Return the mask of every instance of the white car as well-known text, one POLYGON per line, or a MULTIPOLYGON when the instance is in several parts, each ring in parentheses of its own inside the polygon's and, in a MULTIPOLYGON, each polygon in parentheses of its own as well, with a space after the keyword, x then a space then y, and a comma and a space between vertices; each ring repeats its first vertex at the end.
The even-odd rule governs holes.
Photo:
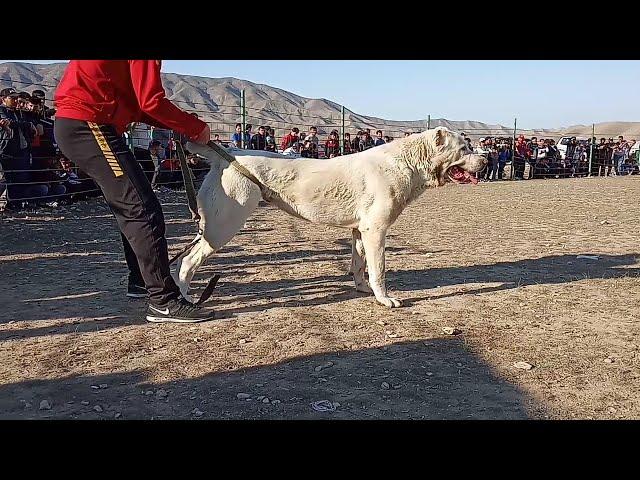
POLYGON ((583 141, 589 142, 589 137, 573 136, 562 136, 556 145, 560 155, 560 159, 565 159, 568 145, 574 138, 579 141, 583 141))

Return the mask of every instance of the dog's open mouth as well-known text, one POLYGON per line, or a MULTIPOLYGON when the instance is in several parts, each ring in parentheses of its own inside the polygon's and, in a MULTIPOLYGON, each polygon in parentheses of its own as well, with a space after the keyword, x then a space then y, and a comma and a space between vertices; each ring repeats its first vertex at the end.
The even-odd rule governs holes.
POLYGON ((464 184, 468 183, 477 184, 478 182, 474 175, 461 168, 458 166, 454 166, 449 168, 447 172, 449 179, 456 183, 460 184, 464 184))

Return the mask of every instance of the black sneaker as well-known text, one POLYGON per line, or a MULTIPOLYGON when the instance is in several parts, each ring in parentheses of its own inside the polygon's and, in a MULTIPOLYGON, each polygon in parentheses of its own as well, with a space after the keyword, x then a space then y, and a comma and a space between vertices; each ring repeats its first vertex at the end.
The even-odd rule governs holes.
POLYGON ((132 283, 128 283, 127 297, 132 298, 144 298, 148 296, 148 292, 146 288, 143 286, 137 285, 132 283))
POLYGON ((146 320, 150 322, 159 323, 167 322, 184 323, 194 323, 211 320, 215 318, 214 312, 205 310, 200 306, 192 303, 181 297, 177 299, 173 300, 162 306, 156 306, 149 304, 147 309, 146 320))

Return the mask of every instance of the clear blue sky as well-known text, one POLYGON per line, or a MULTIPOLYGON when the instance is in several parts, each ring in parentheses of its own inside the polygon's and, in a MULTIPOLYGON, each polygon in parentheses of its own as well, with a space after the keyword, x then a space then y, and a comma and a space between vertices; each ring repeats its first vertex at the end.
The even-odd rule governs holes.
MULTIPOLYGON (((432 118, 446 118, 450 120, 472 120, 511 126, 516 116, 520 128, 553 128, 577 124, 588 124, 609 121, 640 121, 640 61, 339 61, 222 61, 200 60, 180 61, 164 60, 162 71, 210 77, 235 77, 280 88, 305 97, 328 99, 344 105, 353 112, 394 120, 412 120, 425 119, 429 113, 432 118)), ((34 63, 51 63, 47 61, 23 60, 34 63)))

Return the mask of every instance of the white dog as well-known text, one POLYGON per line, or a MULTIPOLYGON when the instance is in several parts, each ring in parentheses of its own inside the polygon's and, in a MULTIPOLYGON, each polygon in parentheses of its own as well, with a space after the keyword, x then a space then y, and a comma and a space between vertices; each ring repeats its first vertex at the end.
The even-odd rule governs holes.
MULTIPOLYGON (((269 190, 265 200, 290 214, 314 223, 352 229, 352 268, 356 290, 375 294, 376 301, 388 307, 400 307, 401 301, 387 295, 385 280, 385 234, 406 206, 428 188, 441 186, 448 182, 463 183, 478 183, 473 174, 485 166, 486 158, 470 151, 462 136, 447 129, 438 127, 354 154, 327 159, 292 159, 274 153, 242 150, 232 151, 238 162, 269 190), (365 266, 368 266, 369 284, 365 278, 365 266)), ((256 184, 220 158, 210 147, 189 143, 187 149, 207 159, 212 166, 198 193, 198 206, 202 236, 190 251, 179 260, 177 285, 188 300, 188 288, 195 272, 208 257, 227 243, 243 226, 262 198, 261 190, 256 184)))

